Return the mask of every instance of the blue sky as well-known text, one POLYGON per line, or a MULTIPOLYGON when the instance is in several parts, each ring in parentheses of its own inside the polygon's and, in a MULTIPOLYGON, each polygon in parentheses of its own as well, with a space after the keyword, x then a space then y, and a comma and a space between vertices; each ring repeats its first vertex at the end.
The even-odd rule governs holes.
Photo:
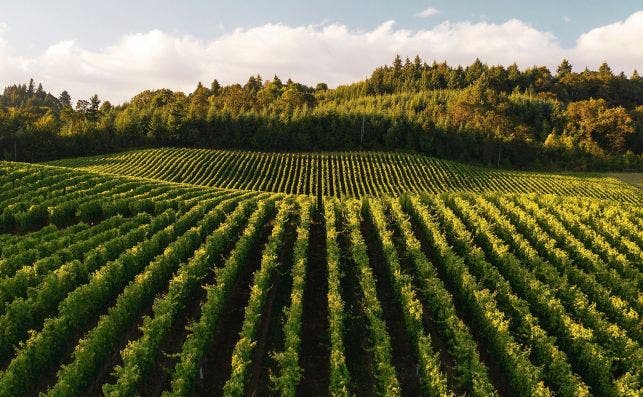
POLYGON ((34 54, 59 40, 76 39, 85 47, 95 49, 107 45, 123 34, 158 29, 171 33, 188 34, 207 39, 216 37, 235 28, 282 22, 291 25, 303 25, 338 22, 356 29, 371 29, 388 20, 395 20, 401 28, 419 29, 433 26, 443 21, 478 20, 500 23, 512 18, 520 19, 539 29, 554 33, 564 46, 571 46, 580 34, 594 27, 624 19, 635 11, 643 9, 643 0, 541 0, 537 1, 493 0, 452 1, 446 0, 421 1, 341 0, 311 1, 291 0, 284 1, 246 0, 227 1, 131 0, 117 0, 93 2, 89 0, 41 0, 19 1, 10 0, 0 2, 0 21, 9 25, 8 40, 27 54, 34 54), (430 18, 420 18, 413 16, 430 6, 441 12, 430 18))
POLYGON ((332 86, 363 78, 376 66, 390 61, 396 52, 406 57, 420 54, 425 59, 467 64, 477 56, 491 64, 517 62, 522 68, 541 63, 554 69, 562 57, 570 58, 577 69, 594 67, 603 61, 628 74, 635 68, 643 69, 643 0, 600 1, 596 0, 546 1, 527 2, 503 0, 450 1, 444 0, 422 1, 258 1, 218 1, 122 0, 93 2, 89 0, 27 1, 0 0, 0 86, 34 77, 52 91, 67 89, 75 96, 86 96, 95 92, 116 102, 122 101, 144 88, 168 88, 188 90, 200 80, 208 82, 215 77, 224 82, 243 81, 252 73, 277 74, 312 84, 318 81, 326 81, 332 86))

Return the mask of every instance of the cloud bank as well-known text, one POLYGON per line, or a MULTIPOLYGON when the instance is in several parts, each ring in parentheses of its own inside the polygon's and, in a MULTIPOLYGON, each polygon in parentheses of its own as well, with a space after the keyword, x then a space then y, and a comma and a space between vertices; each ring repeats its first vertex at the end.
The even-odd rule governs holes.
POLYGON ((554 70, 562 58, 570 59, 576 71, 586 67, 594 68, 606 60, 616 73, 623 71, 628 75, 636 68, 643 72, 643 10, 619 22, 595 28, 581 35, 573 48, 563 48, 553 34, 541 31, 520 20, 512 19, 500 24, 484 22, 443 22, 430 29, 410 30, 396 28, 394 21, 385 22, 371 30, 354 30, 342 24, 299 26, 271 24, 235 30, 212 40, 205 40, 190 36, 174 36, 158 30, 126 35, 110 46, 97 50, 84 49, 76 40, 63 41, 53 44, 38 56, 26 57, 12 52, 4 34, 7 26, 0 23, 0 85, 24 82, 33 77, 54 94, 67 89, 75 99, 88 97, 94 93, 115 103, 123 102, 144 89, 169 88, 176 90, 192 91, 198 80, 208 84, 215 78, 224 83, 245 82, 250 75, 260 73, 265 79, 277 74, 283 79, 289 78, 309 84, 325 81, 331 86, 348 83, 364 78, 378 65, 390 63, 395 54, 412 57, 416 54, 427 60, 446 61, 451 64, 470 64, 477 56, 486 63, 508 65, 516 61, 521 68, 543 64, 554 70))

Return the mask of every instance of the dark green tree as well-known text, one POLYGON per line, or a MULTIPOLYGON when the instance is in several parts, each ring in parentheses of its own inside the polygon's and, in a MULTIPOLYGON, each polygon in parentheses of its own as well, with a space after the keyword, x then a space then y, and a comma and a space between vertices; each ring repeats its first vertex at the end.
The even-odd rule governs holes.
POLYGON ((221 90, 221 86, 217 79, 214 79, 211 85, 210 91, 212 95, 218 96, 220 94, 221 90))
POLYGON ((27 91, 27 94, 30 98, 35 92, 35 86, 33 78, 30 78, 30 79, 27 91))
POLYGON ((67 91, 65 90, 60 94, 59 99, 60 102, 63 107, 71 107, 71 97, 67 91))
POLYGON ((557 68, 557 78, 561 78, 572 73, 572 66, 568 60, 567 59, 563 59, 560 64, 557 68))
POLYGON ((81 114, 85 115, 90 105, 89 101, 80 99, 82 100, 78 100, 76 104, 76 111, 81 114))
POLYGON ((609 80, 610 79, 614 76, 611 69, 607 63, 603 62, 600 66, 598 72, 599 75, 601 79, 605 80, 609 80))
POLYGON ((89 105, 86 110, 86 116, 89 121, 96 122, 100 116, 100 104, 101 102, 97 94, 95 94, 90 98, 89 103, 89 105))

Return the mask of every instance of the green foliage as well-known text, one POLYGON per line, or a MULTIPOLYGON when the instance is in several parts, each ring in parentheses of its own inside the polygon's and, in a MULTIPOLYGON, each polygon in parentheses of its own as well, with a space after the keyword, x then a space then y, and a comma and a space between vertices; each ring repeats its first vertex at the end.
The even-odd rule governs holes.
POLYGON ((76 214, 77 218, 81 221, 87 223, 93 223, 98 221, 103 215, 103 210, 100 201, 89 201, 81 204, 78 208, 76 214))
MULTIPOLYGON (((123 358, 123 365, 116 368, 116 384, 103 386, 103 392, 107 395, 128 395, 134 393, 153 364, 163 340, 168 336, 172 322, 186 306, 186 301, 206 275, 208 267, 212 265, 211 261, 219 255, 230 245, 232 238, 254 205, 252 201, 239 204, 229 219, 205 240, 203 247, 195 252, 194 256, 186 265, 181 267, 170 282, 167 294, 162 297, 156 298, 153 305, 154 316, 145 318, 142 329, 142 336, 128 345, 121 353, 123 358)), ((223 201, 212 214, 211 219, 220 221, 224 210, 228 210, 236 203, 235 199, 223 201)), ((202 231, 205 235, 212 227, 204 227, 209 223, 205 219, 202 223, 202 231)))
POLYGON ((275 224, 262 253, 260 267, 254 274, 248 302, 244 310, 244 317, 239 337, 232 354, 231 363, 232 367, 230 376, 223 387, 223 396, 239 396, 244 395, 244 391, 248 381, 249 373, 252 362, 252 353, 257 343, 256 339, 265 302, 273 274, 280 266, 278 255, 283 245, 283 239, 286 223, 293 209, 293 205, 289 200, 281 202, 275 220, 275 224))
MULTIPOLYGON (((453 300, 444 283, 440 280, 436 269, 423 252, 420 241, 414 236, 411 224, 403 212, 402 207, 398 201, 391 200, 384 203, 389 207, 393 219, 404 240, 404 248, 413 264, 419 286, 419 292, 427 302, 427 306, 438 323, 443 325, 437 329, 447 341, 447 348, 456 361, 456 385, 474 396, 483 396, 498 395, 491 381, 486 368, 482 363, 471 332, 457 314, 453 300)), ((399 199, 407 208, 410 204, 408 195, 399 199)))
POLYGON ((285 319, 283 328, 284 338, 284 347, 282 351, 275 353, 273 357, 279 367, 279 374, 271 378, 274 388, 281 396, 295 396, 297 386, 301 380, 302 370, 299 365, 299 357, 301 346, 301 336, 304 290, 306 283, 306 278, 309 238, 309 231, 313 206, 309 198, 302 197, 297 203, 300 209, 299 222, 293 256, 294 263, 291 272, 293 283, 290 298, 290 305, 284 312, 285 319))
POLYGON ((342 272, 340 264, 340 258, 341 252, 338 243, 338 234, 336 226, 336 208, 337 202, 331 199, 324 202, 324 210, 326 226, 326 241, 328 276, 328 292, 327 296, 329 311, 328 317, 330 340, 330 359, 329 394, 333 396, 349 396, 350 375, 346 363, 346 358, 344 350, 344 328, 345 316, 344 311, 345 303, 342 297, 340 281, 342 277, 342 272))
POLYGON ((365 216, 372 224, 375 230, 377 242, 382 250, 387 267, 387 273, 397 301, 402 310, 406 329, 413 343, 419 361, 418 368, 419 376, 425 391, 430 396, 442 396, 449 395, 446 378, 441 372, 438 360, 432 346, 431 337, 424 332, 423 319, 423 307, 417 297, 412 283, 412 279, 409 275, 404 273, 399 262, 397 251, 393 243, 392 233, 387 229, 385 216, 380 203, 365 200, 362 209, 365 216))
POLYGON ((38 229, 45 225, 48 219, 48 208, 42 205, 32 205, 21 216, 16 219, 18 224, 19 228, 23 230, 38 229))
POLYGON ((222 202, 210 212, 192 228, 166 248, 162 255, 156 257, 123 291, 106 316, 102 317, 97 326, 85 338, 81 340, 73 354, 72 362, 62 367, 58 374, 57 383, 48 391, 52 395, 82 395, 90 384, 89 380, 96 375, 102 363, 118 344, 120 337, 129 325, 152 300, 157 292, 165 285, 172 274, 179 269, 192 265, 197 261, 202 264, 209 255, 216 257, 219 252, 217 248, 225 246, 225 241, 231 239, 231 235, 238 229, 250 206, 241 204, 235 213, 226 219, 225 213, 234 207, 237 201, 233 199, 222 202), (212 237, 203 242, 203 237, 212 233, 212 237), (202 251, 196 251, 201 244, 206 248, 202 251), (191 261, 185 263, 189 257, 193 257, 191 261), (205 259, 200 253, 205 252, 205 259), (222 225, 215 231, 218 225, 222 225))
POLYGON ((77 208, 78 204, 73 201, 68 201, 57 206, 49 208, 49 222, 59 227, 65 226, 72 223, 76 217, 77 208))
MULTIPOLYGON (((223 188, 271 191, 292 194, 300 194, 320 196, 353 197, 392 195, 408 192, 420 193, 425 192, 438 193, 446 191, 467 191, 486 192, 491 191, 547 193, 593 197, 604 197, 636 203, 640 201, 640 189, 610 179, 494 170, 487 168, 474 167, 415 154, 370 152, 348 153, 266 153, 189 149, 164 148, 102 156, 55 161, 50 164, 108 173, 147 177, 152 176, 157 179, 223 188)), ((130 202, 130 207, 140 206, 145 200, 130 202)), ((140 210, 131 209, 135 213, 140 210)))
POLYGON ((515 65, 490 67, 479 60, 464 68, 434 63, 430 66, 418 57, 412 61, 395 58, 394 65, 379 67, 364 81, 331 89, 321 82, 314 88, 290 80, 285 84, 277 77, 265 81, 259 76, 251 76, 246 84, 221 85, 215 80, 209 88, 200 83, 190 95, 165 89, 141 92, 126 103, 115 107, 94 95, 88 100, 81 99, 73 110, 66 90, 57 98, 41 90, 29 90, 25 84, 6 87, 0 102, 0 158, 31 161, 109 152, 146 146, 179 146, 257 150, 295 151, 346 150, 412 150, 444 158, 483 164, 524 168, 641 169, 642 134, 637 121, 643 93, 643 78, 614 75, 605 63, 596 71, 573 72, 569 62, 563 61, 554 77, 546 67, 532 67, 522 71, 515 65), (562 135, 572 137, 564 144, 545 144, 547 137, 562 135), (599 111, 583 111, 587 106, 601 102, 599 111), (624 155, 629 151, 633 152, 626 161, 624 155))
MULTIPOLYGON (((479 281, 469 272, 467 262, 474 264, 484 260, 478 248, 474 247, 467 256, 466 261, 454 252, 448 241, 427 211, 417 199, 413 198, 406 202, 407 210, 422 229, 422 231, 436 251, 442 266, 460 304, 466 305, 466 309, 471 313, 480 328, 477 332, 488 344, 494 355, 502 365, 513 388, 516 392, 532 395, 551 395, 551 392, 544 384, 540 370, 529 361, 528 354, 520 344, 516 342, 509 329, 510 321, 500 309, 492 291, 481 286, 479 281)), ((457 233, 457 228, 461 228, 457 223, 451 228, 450 233, 457 233)), ((445 221, 456 221, 451 214, 444 216, 445 221)), ((440 202, 436 199, 431 201, 432 205, 440 206, 440 202)))
POLYGON ((594 142, 604 150, 614 152, 621 153, 626 150, 629 137, 634 133, 634 125, 631 117, 624 107, 609 108, 605 100, 601 99, 596 100, 592 99, 586 101, 581 101, 569 104, 567 111, 568 121, 566 128, 567 132, 579 136, 579 139, 588 141, 590 144, 594 142))
POLYGON ((257 242, 263 223, 272 215, 275 204, 274 197, 259 204, 259 209, 255 211, 249 220, 247 226, 237 244, 222 267, 218 268, 215 272, 216 276, 216 283, 206 286, 206 300, 203 305, 200 319, 190 327, 191 332, 182 347, 172 378, 171 393, 166 394, 178 396, 190 395, 198 376, 200 365, 206 350, 212 342, 217 325, 227 299, 232 291, 234 281, 238 276, 250 251, 257 242))
POLYGON ((395 396, 400 395, 401 391, 395 368, 392 363, 391 341, 383 319, 382 309, 377 295, 374 277, 370 265, 365 241, 360 231, 361 203, 355 200, 349 200, 342 209, 351 242, 350 255, 355 264, 358 276, 360 290, 364 300, 364 313, 368 323, 367 327, 372 343, 376 389, 379 395, 388 396, 395 396))
POLYGON ((328 318, 318 320, 328 327, 327 393, 333 396, 348 396, 370 386, 379 395, 401 395, 409 385, 394 364, 408 345, 425 395, 508 395, 615 396, 640 394, 643 353, 641 323, 643 312, 640 289, 643 254, 643 195, 613 180, 500 172, 427 161, 424 157, 383 154, 335 154, 299 155, 168 149, 169 157, 161 156, 162 151, 126 153, 107 160, 124 168, 138 166, 147 179, 111 174, 99 168, 105 159, 69 159, 67 165, 96 167, 95 172, 43 165, 0 162, 0 207, 9 228, 0 235, 0 395, 42 394, 68 396, 102 393, 111 396, 147 394, 149 386, 165 395, 192 395, 204 374, 229 369, 209 367, 214 345, 235 347, 224 359, 231 367, 223 390, 204 390, 215 394, 242 395, 249 393, 249 379, 271 379, 256 390, 295 396, 308 380, 299 365, 306 349, 302 333, 306 307, 308 266, 312 235, 314 203, 323 209, 326 235, 322 237, 326 252, 328 318), (400 341, 383 318, 385 307, 399 311, 406 340, 400 341), (282 303, 269 298, 276 274, 292 287, 282 303), (283 320, 276 331, 260 332, 270 310, 283 320), (298 219, 291 253, 284 250, 289 222, 298 219), (230 298, 249 287, 245 306, 232 308, 230 298), (210 167, 230 190, 207 186, 210 167), (381 193, 408 189, 419 185, 421 194, 406 193, 391 199, 381 193), (251 256, 261 260, 251 278, 242 277, 251 256), (253 358, 272 343, 276 350, 259 365, 253 358), (257 191, 300 191, 302 185, 309 195, 287 196, 257 191), (232 319, 240 333, 222 332, 222 319, 232 319), (554 186, 558 194, 526 193, 519 191, 554 186), (360 362, 349 352, 366 346, 367 363, 360 362), (286 255, 294 260, 290 272, 284 272, 280 259, 286 255), (495 191, 483 183, 501 174, 495 191), (185 177, 196 184, 175 183, 185 177), (363 199, 332 197, 350 194, 363 199), (80 217, 94 220, 92 224, 79 222, 80 217), (590 184, 591 194, 579 188, 590 184))

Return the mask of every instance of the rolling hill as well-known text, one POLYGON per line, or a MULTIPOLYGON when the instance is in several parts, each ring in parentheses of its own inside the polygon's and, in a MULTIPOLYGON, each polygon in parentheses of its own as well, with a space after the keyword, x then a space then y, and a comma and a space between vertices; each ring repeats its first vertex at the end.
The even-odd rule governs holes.
POLYGON ((342 197, 356 197, 388 195, 398 195, 405 192, 420 193, 437 193, 453 191, 480 192, 513 192, 595 197, 636 203, 640 203, 643 196, 640 190, 613 178, 585 177, 543 173, 508 171, 477 167, 415 154, 370 152, 340 153, 267 153, 194 149, 165 148, 144 150, 109 155, 58 160, 47 164, 119 175, 124 175, 221 188, 342 197))
POLYGON ((407 395, 543 396, 634 395, 641 389, 643 297, 640 286, 643 268, 643 192, 616 179, 490 170, 408 154, 364 153, 277 154, 186 149, 157 149, 36 164, 0 161, 0 395, 107 396, 152 395, 407 395))

